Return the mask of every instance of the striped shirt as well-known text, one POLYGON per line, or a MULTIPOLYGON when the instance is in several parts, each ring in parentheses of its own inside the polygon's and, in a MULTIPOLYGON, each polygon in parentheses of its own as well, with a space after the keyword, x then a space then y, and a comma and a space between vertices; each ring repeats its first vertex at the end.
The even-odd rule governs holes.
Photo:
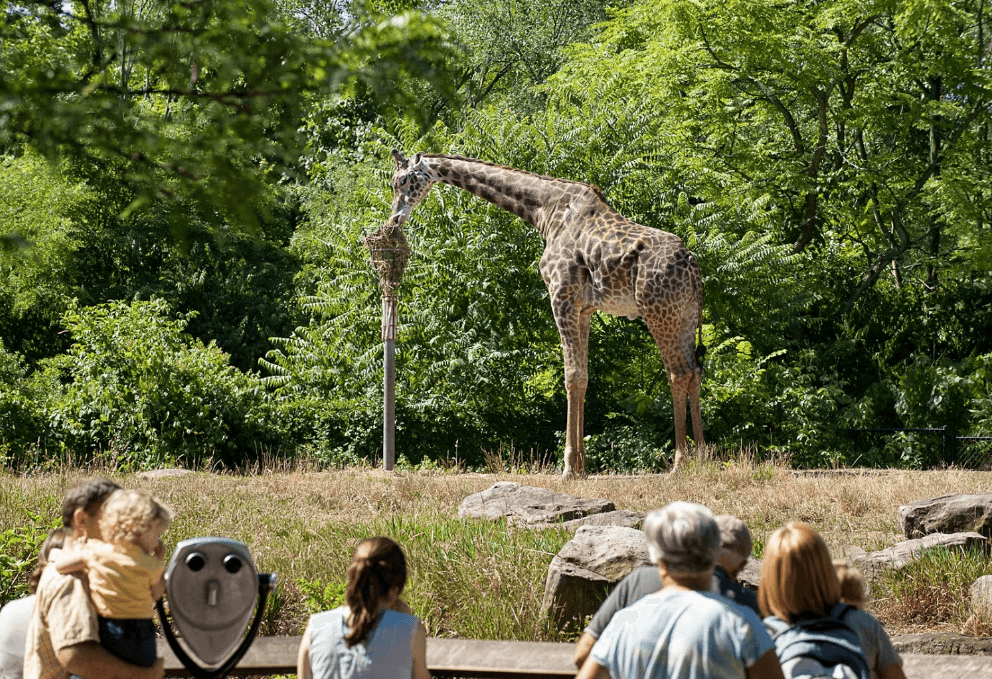
POLYGON ((99 629, 96 614, 93 608, 85 581, 74 575, 62 575, 57 572, 52 563, 44 570, 39 583, 35 607, 28 630, 27 648, 25 654, 24 679, 67 679, 71 676, 58 661, 57 652, 84 642, 99 642, 99 629))

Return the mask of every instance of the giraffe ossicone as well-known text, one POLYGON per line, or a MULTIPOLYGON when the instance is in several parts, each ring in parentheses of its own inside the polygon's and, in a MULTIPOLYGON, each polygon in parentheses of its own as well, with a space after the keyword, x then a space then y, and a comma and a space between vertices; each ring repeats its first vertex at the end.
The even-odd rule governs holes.
POLYGON ((700 270, 696 259, 676 235, 636 223, 613 210, 599 188, 580 182, 544 176, 480 160, 451 155, 418 153, 409 159, 395 149, 391 152, 397 165, 391 182, 394 192, 390 224, 402 225, 435 182, 462 188, 518 216, 536 228, 546 241, 539 267, 550 296, 554 318, 561 338, 568 403, 564 465, 564 477, 584 476, 583 408, 588 381, 588 344, 591 314, 596 311, 632 318, 643 317, 661 353, 673 396, 676 448, 673 470, 677 469, 688 447, 685 424, 687 398, 691 407, 694 445, 704 445, 699 398, 701 371, 702 288, 700 270))

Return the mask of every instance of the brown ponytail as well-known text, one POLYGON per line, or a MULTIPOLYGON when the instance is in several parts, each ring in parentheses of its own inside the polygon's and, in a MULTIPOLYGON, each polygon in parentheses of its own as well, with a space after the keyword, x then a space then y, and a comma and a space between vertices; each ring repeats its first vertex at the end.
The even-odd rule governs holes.
POLYGON ((405 558, 399 545, 388 537, 374 537, 362 541, 356 548, 347 571, 348 581, 346 592, 346 602, 350 609, 348 623, 350 630, 345 636, 346 645, 350 647, 364 642, 377 622, 380 598, 387 596, 392 588, 397 587, 401 593, 406 583, 407 573, 405 558))

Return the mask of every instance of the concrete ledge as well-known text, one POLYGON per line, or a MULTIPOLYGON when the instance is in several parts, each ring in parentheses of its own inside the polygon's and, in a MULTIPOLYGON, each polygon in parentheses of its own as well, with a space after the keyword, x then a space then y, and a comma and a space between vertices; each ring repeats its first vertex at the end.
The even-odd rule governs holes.
MULTIPOLYGON (((573 644, 563 643, 428 638, 427 643, 427 664, 432 676, 439 678, 522 679, 571 679, 577 672, 572 662, 573 644)), ((931 655, 910 653, 902 655, 906 679, 992 679, 992 655, 931 655)), ((300 637, 259 637, 233 672, 242 676, 255 675, 296 674, 296 660, 300 637)), ((163 639, 158 639, 158 651, 165 659, 166 677, 185 677, 189 675, 163 639)))
POLYGON ((992 655, 992 637, 973 637, 950 633, 921 633, 893 636, 892 640, 894 647, 901 654, 942 655, 967 655, 971 656, 992 655))
POLYGON ((992 656, 940 655, 902 654, 904 671, 908 679, 962 679, 966 678, 985 679, 992 677, 992 656))

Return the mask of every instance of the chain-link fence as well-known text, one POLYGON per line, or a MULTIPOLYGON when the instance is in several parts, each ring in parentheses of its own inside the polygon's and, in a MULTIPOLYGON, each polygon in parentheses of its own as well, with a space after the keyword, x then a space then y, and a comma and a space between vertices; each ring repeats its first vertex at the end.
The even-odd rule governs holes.
POLYGON ((928 468, 952 465, 975 470, 992 470, 992 436, 958 436, 946 427, 934 428, 863 428, 846 430, 853 438, 855 457, 862 455, 868 459, 898 460, 913 466, 928 468))

